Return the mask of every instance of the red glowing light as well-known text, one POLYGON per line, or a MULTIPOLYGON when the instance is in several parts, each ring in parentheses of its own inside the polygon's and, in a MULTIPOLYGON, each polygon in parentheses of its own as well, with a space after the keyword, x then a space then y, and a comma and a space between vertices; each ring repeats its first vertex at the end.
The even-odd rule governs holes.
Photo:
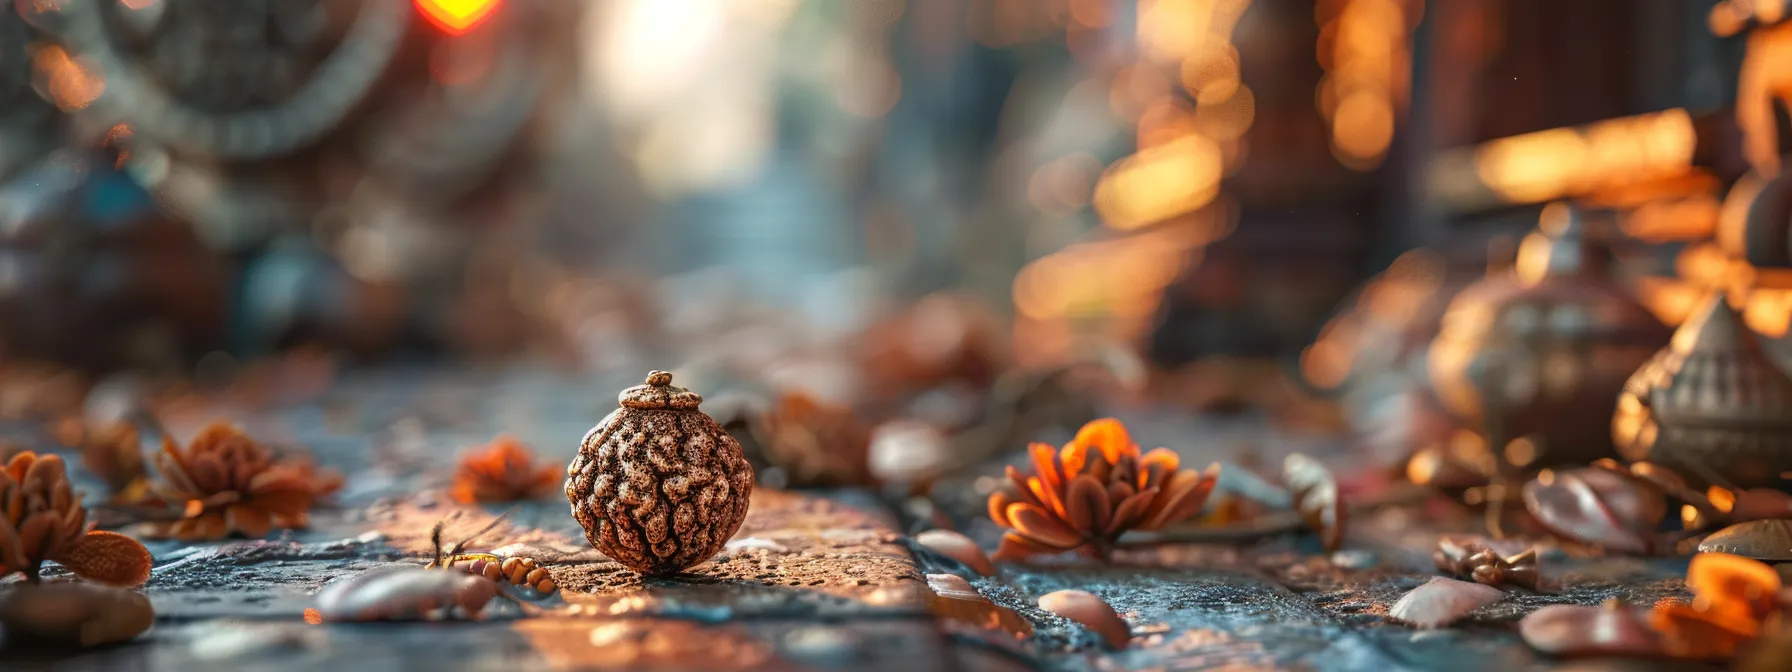
POLYGON ((416 7, 433 23, 444 31, 452 35, 460 35, 466 33, 489 17, 503 0, 413 0, 416 7))

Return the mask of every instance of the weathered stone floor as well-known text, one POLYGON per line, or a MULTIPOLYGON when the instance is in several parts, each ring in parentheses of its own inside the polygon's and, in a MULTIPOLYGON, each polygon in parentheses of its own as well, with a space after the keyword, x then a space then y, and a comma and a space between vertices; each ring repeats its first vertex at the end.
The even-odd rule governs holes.
MULTIPOLYGON (((1458 523, 1399 512, 1365 516, 1347 543, 1371 560, 1344 567, 1327 560, 1310 536, 1279 535, 1240 544, 1182 544, 1124 549, 1110 565, 1057 559, 1004 567, 997 577, 979 577, 945 558, 916 549, 902 533, 912 531, 884 501, 867 492, 756 492, 747 522, 725 553, 679 577, 643 580, 589 549, 561 499, 525 504, 470 548, 536 556, 563 587, 562 600, 543 603, 546 615, 524 618, 513 605, 497 605, 482 621, 314 626, 303 620, 313 592, 331 580, 370 568, 428 561, 430 526, 457 510, 448 539, 485 526, 501 508, 461 508, 441 495, 457 450, 512 432, 551 460, 569 459, 584 431, 614 405, 614 387, 538 374, 475 375, 389 374, 345 380, 324 400, 273 409, 198 408, 164 420, 179 435, 220 414, 240 421, 259 436, 310 449, 322 463, 350 474, 335 507, 315 513, 312 528, 262 540, 197 544, 151 543, 158 565, 145 589, 159 613, 156 627, 132 644, 75 653, 0 653, 0 670, 505 670, 1029 670, 1516 670, 1569 665, 1539 659, 1518 641, 1510 624, 1539 605, 1620 597, 1643 603, 1679 593, 1683 563, 1551 558, 1562 589, 1548 594, 1513 593, 1455 629, 1422 633, 1384 620, 1392 601, 1430 576, 1427 541, 1458 523), (1108 652, 1091 632, 1035 608, 1037 596, 1066 587, 1088 590, 1109 601, 1133 629, 1132 646, 1108 652), (1024 636, 936 614, 925 575, 957 572, 1028 631, 1024 636)), ((977 517, 974 494, 954 491, 946 507, 963 529, 993 549, 995 530, 977 517)), ((1142 420, 1140 433, 1179 436, 1207 429, 1152 427, 1142 420)), ((1217 442, 1189 438, 1189 460, 1217 442)), ((969 489, 969 478, 942 487, 969 489)))

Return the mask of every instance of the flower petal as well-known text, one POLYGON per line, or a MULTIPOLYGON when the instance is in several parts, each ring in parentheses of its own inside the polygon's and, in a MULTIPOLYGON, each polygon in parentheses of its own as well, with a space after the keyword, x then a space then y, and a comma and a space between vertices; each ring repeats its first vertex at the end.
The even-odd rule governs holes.
MULTIPOLYGON (((0 520, 0 564, 17 569, 22 569, 30 564, 24 552, 24 546, 18 532, 10 522, 0 520)), ((5 574, 0 574, 1 578, 5 574)))
POLYGON ((1203 505, 1215 485, 1215 479, 1204 478, 1201 473, 1190 470, 1179 470, 1169 478, 1163 495, 1153 505, 1137 528, 1144 530, 1153 530, 1197 513, 1203 505))
POLYGON ((1005 528, 1015 527, 1007 517, 1006 512, 1008 506, 1016 502, 1006 489, 999 489, 990 495, 988 502, 988 512, 991 519, 998 525, 1005 528))
POLYGON ((187 462, 187 474, 199 491, 207 494, 220 492, 229 489, 227 467, 220 459, 212 455, 200 455, 191 457, 187 462))
POLYGON ((994 561, 1015 561, 1022 560, 1034 554, 1059 552, 1066 549, 1053 548, 1034 541, 1016 532, 1007 532, 1003 537, 996 551, 989 557, 994 561))
POLYGON ((25 475, 37 458, 36 454, 31 451, 23 451, 12 456, 5 466, 5 472, 15 482, 23 482, 25 475))
POLYGON ((1034 492, 1056 515, 1062 516, 1064 509, 1061 499, 1064 483, 1061 468, 1057 461, 1057 452, 1048 445, 1041 443, 1033 443, 1029 447, 1036 475, 1043 487, 1034 492))
POLYGON ((1078 531, 1085 533, 1095 533, 1105 528, 1113 512, 1106 491, 1096 479, 1089 475, 1082 475, 1072 480, 1067 490, 1066 503, 1066 521, 1078 531))
POLYGON ((1066 444, 1059 452, 1059 460, 1064 470, 1063 475, 1065 479, 1073 479, 1082 473, 1090 455, 1089 447, 1074 443, 1066 444))
POLYGON ((128 536, 106 531, 93 531, 87 533, 68 549, 56 556, 50 558, 81 577, 101 583, 124 587, 134 587, 142 584, 149 578, 153 560, 150 553, 142 544, 128 536))
POLYGON ((224 514, 227 525, 236 532, 251 539, 260 539, 266 537, 272 525, 271 515, 268 511, 252 506, 238 504, 226 507, 224 514))
POLYGON ((1141 487, 1161 486, 1163 478, 1179 470, 1180 458, 1175 452, 1165 448, 1156 448, 1143 456, 1139 461, 1139 470, 1144 476, 1141 487))
POLYGON ((1041 508, 1025 503, 1010 504, 1006 515, 1014 525, 1014 529, 1030 539, 1046 545, 1064 549, 1075 548, 1084 542, 1083 537, 1041 508))
POLYGON ((1118 463, 1123 455, 1138 455, 1138 450, 1122 422, 1112 418, 1103 418, 1088 422, 1079 431, 1074 439, 1075 443, 1092 446, 1099 449, 1110 463, 1118 463))
POLYGON ((1124 531, 1133 527, 1143 516, 1146 510, 1157 497, 1159 492, 1155 487, 1132 494, 1115 507, 1115 513, 1103 533, 1105 537, 1114 538, 1124 531))
POLYGON ((1044 503, 1032 494, 1028 478, 1023 475, 1013 466, 1007 466, 1006 475, 1014 487, 1010 492, 1019 501, 1023 501, 1044 507, 1044 503))

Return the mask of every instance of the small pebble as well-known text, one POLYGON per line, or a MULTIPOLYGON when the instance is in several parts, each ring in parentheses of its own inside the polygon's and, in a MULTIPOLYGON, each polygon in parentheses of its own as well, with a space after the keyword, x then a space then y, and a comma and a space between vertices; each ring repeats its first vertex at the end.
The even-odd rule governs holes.
POLYGON ((1102 637, 1110 647, 1117 650, 1125 648, 1132 638, 1129 627, 1104 600, 1086 591, 1074 590, 1061 590, 1039 597, 1038 604, 1040 608, 1088 627, 1102 637))
POLYGON ((916 542, 929 549, 951 558, 983 576, 989 576, 995 574, 995 567, 983 550, 970 538, 958 532, 937 529, 922 532, 915 537, 916 542))
POLYGON ((1335 551, 1330 557, 1330 561, 1333 566, 1345 569, 1358 570, 1371 569, 1379 565, 1379 558, 1374 552, 1357 549, 1335 551))
POLYGON ((88 647, 130 640, 148 629, 156 619, 150 601, 143 594, 129 590, 82 582, 32 584, 16 583, 0 588, 0 626, 20 640, 88 647))

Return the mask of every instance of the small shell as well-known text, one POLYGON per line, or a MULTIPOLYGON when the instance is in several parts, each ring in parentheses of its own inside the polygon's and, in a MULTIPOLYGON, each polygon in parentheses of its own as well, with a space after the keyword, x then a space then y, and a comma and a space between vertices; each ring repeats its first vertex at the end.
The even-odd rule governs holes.
POLYGON ((1725 553, 1768 562, 1792 562, 1792 520, 1779 519, 1750 521, 1730 526, 1712 534, 1699 544, 1698 550, 1702 553, 1725 553))
POLYGON ((1405 594, 1389 610, 1390 617, 1424 629, 1441 627, 1457 621, 1482 607, 1499 601, 1505 596, 1504 592, 1490 586, 1469 582, 1437 577, 1405 594))
POLYGON ((459 607, 469 615, 475 615, 498 593, 496 584, 480 576, 462 572, 432 570, 415 567, 390 567, 370 570, 326 585, 317 595, 317 612, 323 621, 425 620, 450 607, 459 607))
POLYGON ((1124 649, 1131 640, 1130 628, 1104 600, 1088 592, 1077 590, 1061 590, 1039 597, 1038 604, 1041 608, 1067 619, 1088 627, 1099 635, 1114 649, 1124 649))
POLYGON ((988 576, 995 574, 995 567, 983 550, 970 538, 960 533, 947 530, 929 530, 916 535, 915 540, 921 545, 955 560, 981 575, 988 576))
POLYGON ((1612 656, 1657 657, 1664 655, 1659 635, 1649 627, 1647 612, 1613 603, 1602 607, 1574 605, 1552 605, 1543 607, 1524 617, 1519 624, 1520 633, 1526 643, 1540 652, 1564 657, 1585 656, 1612 656))
POLYGON ((1772 519, 1780 519, 1792 517, 1792 495, 1776 490, 1762 488, 1745 490, 1736 494, 1731 510, 1727 513, 1730 521, 1743 521, 1772 519))
POLYGON ((1642 533, 1654 529, 1666 512, 1666 501, 1662 493, 1647 482, 1600 468, 1583 468, 1558 472, 1526 483, 1523 489, 1523 500, 1528 511, 1550 530, 1566 538, 1620 552, 1645 553, 1650 547, 1642 533))
POLYGON ((931 424, 910 420, 899 420, 878 425, 870 434, 867 457, 867 468, 872 476, 883 482, 904 484, 924 482, 936 478, 952 461, 952 446, 945 436, 931 424))
POLYGON ((15 583, 0 590, 0 627, 16 641, 26 640, 88 647, 130 640, 148 629, 154 623, 154 611, 148 599, 142 594, 129 590, 81 582, 35 584, 15 583))

